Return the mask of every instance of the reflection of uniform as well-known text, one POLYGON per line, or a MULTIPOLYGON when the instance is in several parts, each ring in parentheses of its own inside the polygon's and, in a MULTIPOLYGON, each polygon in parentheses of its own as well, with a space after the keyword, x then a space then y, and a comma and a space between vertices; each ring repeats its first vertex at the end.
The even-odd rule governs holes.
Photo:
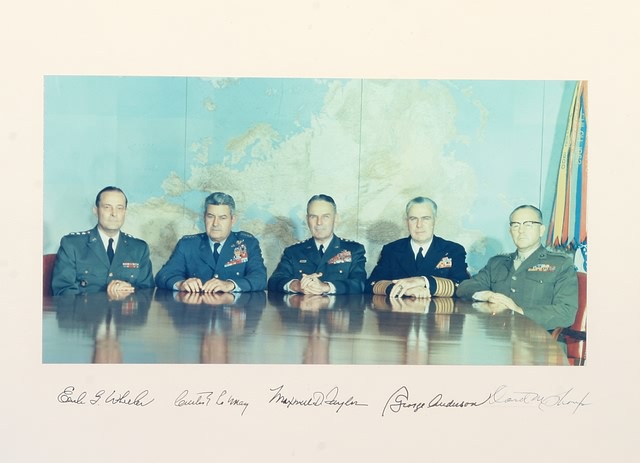
POLYGON ((110 264, 103 242, 100 237, 97 226, 87 231, 69 234, 62 238, 53 271, 52 282, 53 295, 91 293, 105 291, 109 283, 113 280, 127 281, 137 288, 149 288, 154 286, 152 270, 152 265, 149 259, 149 251, 147 243, 121 231, 112 263, 110 264))
POLYGON ((268 286, 269 290, 283 292, 286 284, 292 280, 302 278, 302 274, 322 273, 321 280, 326 283, 332 283, 336 289, 336 294, 359 293, 363 291, 364 282, 366 278, 365 262, 366 262, 364 246, 359 243, 334 236, 321 258, 313 238, 295 244, 285 249, 280 262, 269 279, 268 286))
POLYGON ((460 284, 456 294, 461 297, 471 298, 475 292, 487 290, 506 295, 522 308, 526 316, 547 329, 570 326, 574 321, 578 304, 578 286, 576 273, 571 259, 563 254, 550 252, 541 246, 532 254, 515 271, 513 263, 517 253, 492 257, 484 268, 471 279, 460 284))
POLYGON ((185 236, 179 240, 170 258, 155 277, 158 288, 172 289, 175 283, 194 277, 198 278, 204 283, 214 278, 225 280, 232 280, 240 291, 257 291, 266 289, 266 270, 258 240, 249 233, 240 231, 230 233, 221 249, 216 263, 214 259, 209 239, 206 233, 185 236))
MULTIPOLYGON (((456 285, 461 281, 469 278, 466 261, 466 251, 460 244, 434 236, 425 257, 420 264, 417 263, 411 244, 411 237, 406 237, 387 244, 382 249, 379 260, 367 281, 366 292, 374 292, 374 284, 385 281, 389 283, 383 291, 388 295, 391 291, 392 286, 390 280, 421 276, 425 276, 429 281, 429 287, 431 295, 449 297, 454 295, 456 285)), ((374 293, 379 294, 378 289, 374 293)))

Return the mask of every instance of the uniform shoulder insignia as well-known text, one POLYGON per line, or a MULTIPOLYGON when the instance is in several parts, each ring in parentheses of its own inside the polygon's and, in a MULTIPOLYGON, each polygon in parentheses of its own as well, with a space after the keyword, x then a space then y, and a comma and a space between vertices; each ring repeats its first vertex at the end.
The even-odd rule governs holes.
MULTIPOLYGON (((555 251, 545 250, 544 253, 546 253, 548 257, 553 257, 561 259, 571 259, 571 256, 563 252, 559 252, 555 251)), ((543 252, 541 252, 542 256, 543 252)))
POLYGON ((201 234, 193 234, 189 235, 185 235, 181 238, 184 239, 188 239, 197 238, 201 236, 201 234))
POLYGON ((87 230, 85 231, 73 232, 69 233, 69 236, 75 236, 86 235, 90 234, 91 230, 87 230))
POLYGON ((248 232, 244 231, 240 231, 236 233, 243 238, 254 238, 256 237, 252 234, 248 232))

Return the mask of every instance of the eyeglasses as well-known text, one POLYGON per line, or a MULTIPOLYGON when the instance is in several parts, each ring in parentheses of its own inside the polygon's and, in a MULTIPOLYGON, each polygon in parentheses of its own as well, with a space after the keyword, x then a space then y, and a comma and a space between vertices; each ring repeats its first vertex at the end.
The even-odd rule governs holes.
POLYGON ((542 225, 542 223, 541 222, 533 221, 526 221, 524 222, 510 222, 510 226, 511 230, 519 230, 521 226, 525 229, 531 229, 534 225, 542 225))

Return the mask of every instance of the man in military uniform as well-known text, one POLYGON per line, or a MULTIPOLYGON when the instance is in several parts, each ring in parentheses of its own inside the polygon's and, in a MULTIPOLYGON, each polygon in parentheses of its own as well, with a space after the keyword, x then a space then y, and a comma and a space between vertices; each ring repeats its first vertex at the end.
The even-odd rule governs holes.
POLYGON ((232 232, 232 226, 236 223, 235 202, 230 195, 220 192, 211 193, 205 200, 204 219, 206 232, 182 237, 178 242, 170 258, 156 276, 156 285, 161 288, 192 292, 240 292, 265 290, 266 286, 266 270, 258 240, 252 234, 243 231, 232 232))
POLYGON ((309 239, 295 244, 285 249, 277 267, 269 279, 268 286, 270 291, 310 294, 339 294, 362 293, 366 277, 365 262, 365 250, 362 244, 337 237, 334 233, 334 228, 338 220, 336 204, 332 197, 322 194, 311 197, 307 204, 307 224, 312 235, 309 239))
POLYGON ((578 284, 577 277, 571 258, 563 254, 547 251, 541 244, 541 239, 545 232, 545 227, 542 223, 542 212, 532 205, 523 205, 515 209, 510 216, 510 233, 517 249, 511 254, 494 256, 478 274, 458 286, 457 295, 461 297, 498 304, 526 316, 547 329, 570 326, 574 321, 578 306, 578 284))
POLYGON ((115 186, 107 186, 97 194, 93 211, 98 221, 97 225, 91 230, 69 234, 62 238, 53 270, 52 279, 53 295, 91 293, 103 291, 116 294, 131 292, 138 288, 149 288, 154 286, 152 269, 147 242, 120 231, 125 219, 128 201, 123 191, 115 186))
POLYGON ((410 236, 391 242, 383 247, 377 264, 367 281, 366 291, 373 294, 389 296, 393 298, 407 296, 419 298, 430 298, 431 296, 450 297, 454 296, 456 285, 469 277, 466 260, 466 251, 462 245, 446 240, 434 235, 437 213, 437 205, 432 199, 425 197, 416 197, 408 202, 405 209, 407 226, 410 236))

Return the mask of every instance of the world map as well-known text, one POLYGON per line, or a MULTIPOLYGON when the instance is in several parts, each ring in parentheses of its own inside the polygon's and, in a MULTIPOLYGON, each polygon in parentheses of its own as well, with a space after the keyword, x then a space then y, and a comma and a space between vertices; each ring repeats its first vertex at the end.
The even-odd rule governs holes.
MULTIPOLYGON (((421 194, 432 198, 440 205, 435 234, 465 245, 472 271, 480 268, 492 254, 512 249, 504 224, 508 211, 518 204, 536 202, 547 173, 537 156, 514 156, 511 148, 529 142, 534 152, 549 144, 540 139, 539 109, 529 122, 526 109, 538 107, 541 85, 556 85, 555 105, 561 106, 565 83, 331 79, 129 78, 49 77, 46 82, 45 141, 45 250, 53 249, 72 224, 90 229, 96 221, 88 212, 96 192, 108 183, 123 187, 130 200, 124 231, 148 241, 155 272, 166 262, 180 236, 203 231, 202 208, 204 197, 216 190, 233 195, 239 217, 235 229, 248 231, 259 238, 269 274, 275 267, 285 247, 309 236, 305 221, 305 205, 311 195, 325 193, 336 199, 339 217, 336 235, 363 243, 367 251, 367 270, 371 272, 383 244, 408 234, 403 218, 406 201, 421 194), (82 150, 84 161, 75 174, 66 165, 75 150, 82 150), (76 184, 81 193, 68 191, 57 175, 82 177, 76 184), (512 111, 521 102, 524 113, 512 111), (495 144, 504 145, 504 151, 494 151, 495 144), (534 173, 519 177, 518 172, 534 173)), ((562 127, 562 118, 551 118, 542 124, 562 127)), ((545 99, 554 94, 546 87, 545 99)))

